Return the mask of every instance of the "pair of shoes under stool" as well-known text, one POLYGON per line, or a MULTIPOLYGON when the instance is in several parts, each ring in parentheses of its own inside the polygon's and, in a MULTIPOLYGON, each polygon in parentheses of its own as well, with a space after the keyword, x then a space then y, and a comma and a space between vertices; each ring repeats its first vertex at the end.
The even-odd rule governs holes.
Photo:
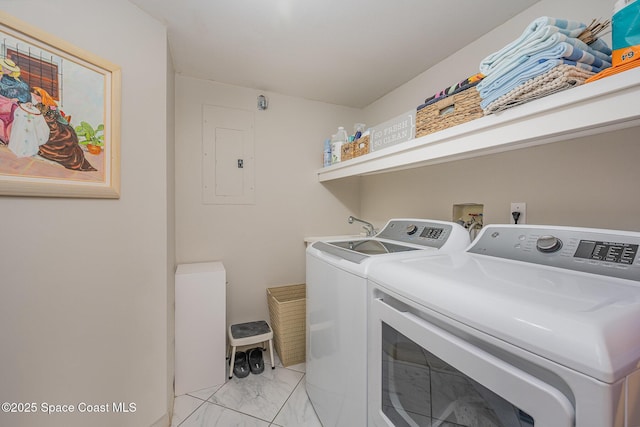
POLYGON ((233 368, 234 375, 239 378, 244 378, 248 376, 250 372, 253 374, 261 374, 264 370, 264 362, 261 348, 257 347, 251 349, 246 352, 241 351, 236 353, 233 368))

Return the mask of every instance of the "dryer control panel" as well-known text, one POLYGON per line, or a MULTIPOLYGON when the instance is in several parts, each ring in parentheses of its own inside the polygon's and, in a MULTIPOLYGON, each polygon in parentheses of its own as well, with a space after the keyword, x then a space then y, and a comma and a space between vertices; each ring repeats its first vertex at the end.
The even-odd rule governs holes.
POLYGON ((640 233, 611 230, 571 227, 504 225, 491 225, 485 227, 474 243, 467 252, 579 271, 632 280, 640 282, 640 233))

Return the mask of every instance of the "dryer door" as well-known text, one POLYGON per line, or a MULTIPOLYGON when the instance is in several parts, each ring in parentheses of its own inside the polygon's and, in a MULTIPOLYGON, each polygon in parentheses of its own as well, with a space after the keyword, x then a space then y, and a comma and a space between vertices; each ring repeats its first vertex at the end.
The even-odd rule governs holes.
POLYGON ((369 406, 369 425, 382 426, 441 426, 550 427, 574 427, 575 412, 572 404, 561 392, 544 382, 425 320, 425 313, 416 314, 414 308, 392 303, 394 298, 389 295, 370 299, 369 406))

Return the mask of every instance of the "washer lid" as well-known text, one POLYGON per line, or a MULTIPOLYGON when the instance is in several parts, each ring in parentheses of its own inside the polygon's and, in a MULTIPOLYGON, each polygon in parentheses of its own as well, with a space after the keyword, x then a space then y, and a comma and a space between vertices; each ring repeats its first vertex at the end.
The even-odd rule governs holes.
POLYGON ((640 365, 640 283, 634 281, 469 253, 437 254, 429 258, 389 261, 372 266, 368 280, 390 289, 415 302, 506 342, 602 381, 612 384, 640 365))

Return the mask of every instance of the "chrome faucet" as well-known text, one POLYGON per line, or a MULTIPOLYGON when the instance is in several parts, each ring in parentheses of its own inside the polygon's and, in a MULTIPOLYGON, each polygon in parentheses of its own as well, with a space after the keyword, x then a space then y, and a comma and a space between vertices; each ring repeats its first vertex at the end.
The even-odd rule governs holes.
POLYGON ((355 220, 356 221, 361 223, 364 224, 363 227, 366 231, 366 236, 369 237, 374 236, 377 232, 377 231, 372 224, 366 221, 357 218, 353 216, 349 216, 347 221, 351 224, 353 224, 355 220))

